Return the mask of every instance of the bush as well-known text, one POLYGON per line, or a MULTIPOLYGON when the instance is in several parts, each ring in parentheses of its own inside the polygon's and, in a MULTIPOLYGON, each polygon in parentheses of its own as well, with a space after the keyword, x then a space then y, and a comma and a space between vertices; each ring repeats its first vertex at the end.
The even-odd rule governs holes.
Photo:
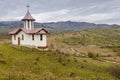
POLYGON ((117 53, 117 56, 120 56, 120 53, 117 53))
POLYGON ((83 60, 83 62, 87 62, 87 60, 83 60))
POLYGON ((84 67, 82 64, 81 68, 83 69, 84 67))
POLYGON ((120 65, 112 65, 109 69, 109 73, 118 79, 120 79, 120 65))
POLYGON ((74 62, 78 62, 79 61, 75 58, 74 57, 74 62))
POLYGON ((59 56, 57 59, 59 60, 57 61, 61 63, 63 59, 62 60, 62 56, 59 56))
POLYGON ((39 61, 39 57, 35 57, 37 58, 34 60, 39 61))
POLYGON ((94 57, 94 53, 90 52, 88 52, 88 56, 89 58, 93 58, 94 57))
POLYGON ((66 63, 64 62, 60 63, 64 66, 66 66, 66 63))
POLYGON ((6 64, 6 62, 3 58, 2 60, 1 58, 0 63, 5 64, 6 64))
POLYGON ((75 77, 76 75, 76 73, 74 72, 70 72, 69 75, 71 77, 75 77))

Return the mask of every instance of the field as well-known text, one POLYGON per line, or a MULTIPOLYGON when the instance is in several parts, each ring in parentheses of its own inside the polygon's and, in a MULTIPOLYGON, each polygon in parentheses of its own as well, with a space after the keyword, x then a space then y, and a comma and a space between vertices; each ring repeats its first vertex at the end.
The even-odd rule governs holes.
POLYGON ((120 42, 119 34, 120 32, 120 28, 96 28, 92 29, 88 29, 77 31, 71 31, 67 32, 55 33, 48 35, 49 50, 47 51, 40 51, 36 49, 32 48, 29 48, 21 46, 15 46, 11 45, 11 43, 10 36, 5 35, 1 35, 0 42, 0 80, 119 80, 120 78, 120 59, 119 55, 120 47, 119 48, 120 42), (115 64, 116 65, 118 66, 116 68, 115 64))
POLYGON ((43 51, 39 51, 35 49, 26 48, 26 47, 13 46, 1 44, 0 47, 0 80, 81 80, 79 79, 86 80, 114 80, 114 78, 113 76, 109 74, 109 66, 110 66, 113 64, 109 62, 104 62, 85 57, 86 58, 83 58, 67 55, 54 51, 50 51, 50 50, 45 52, 43 51))

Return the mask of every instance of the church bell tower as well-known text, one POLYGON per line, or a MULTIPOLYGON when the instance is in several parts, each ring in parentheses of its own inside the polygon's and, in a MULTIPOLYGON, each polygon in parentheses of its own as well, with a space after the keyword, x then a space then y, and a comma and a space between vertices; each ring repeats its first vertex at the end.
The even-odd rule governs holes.
POLYGON ((29 5, 27 5, 27 12, 23 19, 21 20, 24 21, 24 28, 26 29, 30 29, 34 28, 34 22, 35 20, 31 15, 29 11, 29 5))

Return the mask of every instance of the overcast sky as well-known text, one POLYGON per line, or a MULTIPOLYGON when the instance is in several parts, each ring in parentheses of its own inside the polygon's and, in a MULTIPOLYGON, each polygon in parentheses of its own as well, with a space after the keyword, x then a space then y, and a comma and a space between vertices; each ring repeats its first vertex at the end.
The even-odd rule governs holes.
POLYGON ((116 24, 120 24, 120 0, 0 0, 0 21, 8 21, 21 20, 25 14, 26 12, 26 5, 29 4, 30 6, 30 12, 34 18, 35 18, 37 22, 45 22, 68 21, 66 20, 75 21, 90 22, 101 23, 116 24))

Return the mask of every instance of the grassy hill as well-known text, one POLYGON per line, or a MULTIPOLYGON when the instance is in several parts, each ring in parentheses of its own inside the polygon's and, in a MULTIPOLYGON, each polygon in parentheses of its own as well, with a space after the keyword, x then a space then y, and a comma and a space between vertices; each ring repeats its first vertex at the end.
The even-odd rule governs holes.
POLYGON ((64 32, 60 33, 52 34, 50 35, 48 43, 49 42, 50 44, 48 45, 53 46, 55 46, 53 47, 57 49, 61 49, 65 48, 63 49, 70 51, 68 52, 73 52, 68 50, 70 50, 70 48, 72 48, 76 51, 79 52, 83 50, 84 49, 86 49, 87 52, 89 52, 88 48, 89 49, 93 49, 91 50, 97 49, 98 52, 101 52, 101 48, 103 50, 102 53, 106 52, 104 51, 111 52, 119 52, 120 50, 120 28, 118 27, 113 27, 111 28, 96 28, 88 29, 77 31, 64 32), (116 49, 118 50, 115 50, 116 49))
POLYGON ((119 55, 120 47, 120 29, 119 27, 115 27, 113 28, 98 28, 88 29, 77 31, 73 31, 57 33, 52 34, 48 35, 48 41, 50 50, 46 51, 40 51, 36 49, 33 49, 21 46, 11 46, 10 43, 10 37, 6 35, 7 36, 2 35, 0 39, 0 80, 115 80, 120 79, 120 66, 114 67, 112 66, 116 65, 120 65, 120 59, 119 55), (92 55, 92 58, 88 58, 91 57, 92 55))
POLYGON ((113 76, 109 74, 109 66, 114 65, 110 62, 103 62, 96 60, 91 59, 86 57, 86 58, 75 57, 73 56, 63 54, 56 51, 37 51, 39 50, 24 47, 5 45, 1 44, 0 47, 0 80, 115 80, 113 76))

